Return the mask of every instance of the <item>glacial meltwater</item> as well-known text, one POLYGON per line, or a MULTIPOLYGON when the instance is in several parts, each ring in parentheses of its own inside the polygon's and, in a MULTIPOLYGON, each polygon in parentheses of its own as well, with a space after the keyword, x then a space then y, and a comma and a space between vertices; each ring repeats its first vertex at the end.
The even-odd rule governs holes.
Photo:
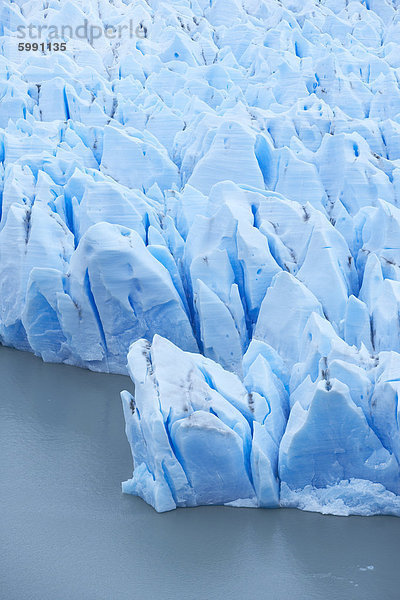
POLYGON ((318 600, 398 600, 400 593, 400 572, 398 561, 400 519, 393 517, 335 517, 292 510, 241 509, 222 507, 203 507, 158 514, 141 500, 121 493, 121 482, 132 476, 132 461, 125 431, 119 391, 132 388, 128 377, 94 373, 65 365, 46 364, 29 354, 0 347, 1 400, 0 405, 0 491, 1 507, 0 530, 0 600, 318 600))

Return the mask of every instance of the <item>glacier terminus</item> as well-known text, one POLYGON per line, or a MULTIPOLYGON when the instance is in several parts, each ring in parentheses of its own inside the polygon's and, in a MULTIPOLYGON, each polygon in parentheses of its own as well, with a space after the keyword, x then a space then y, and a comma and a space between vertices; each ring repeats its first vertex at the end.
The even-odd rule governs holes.
POLYGON ((0 342, 48 360, 105 372, 129 374, 135 386, 134 396, 123 390, 121 397, 134 465, 133 477, 122 484, 124 492, 140 496, 158 511, 208 504, 273 508, 282 506, 342 515, 400 514, 400 0, 9 0, 0 6, 0 342), (90 39, 69 35, 65 51, 35 51, 29 33, 46 23, 46 31, 76 30, 85 22, 107 33, 90 39), (128 35, 130 22, 136 25, 135 35, 128 35), (124 26, 126 35, 112 35, 124 26))

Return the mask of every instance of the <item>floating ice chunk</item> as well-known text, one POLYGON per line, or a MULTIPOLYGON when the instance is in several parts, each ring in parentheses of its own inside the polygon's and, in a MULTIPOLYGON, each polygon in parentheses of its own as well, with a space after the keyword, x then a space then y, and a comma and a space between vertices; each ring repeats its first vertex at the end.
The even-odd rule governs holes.
POLYGON ((304 489, 293 490, 285 483, 281 483, 281 507, 295 507, 307 511, 343 516, 356 515, 368 516, 382 514, 400 516, 400 497, 386 489, 383 485, 362 479, 351 478, 350 480, 344 480, 337 484, 320 489, 308 484, 304 489))

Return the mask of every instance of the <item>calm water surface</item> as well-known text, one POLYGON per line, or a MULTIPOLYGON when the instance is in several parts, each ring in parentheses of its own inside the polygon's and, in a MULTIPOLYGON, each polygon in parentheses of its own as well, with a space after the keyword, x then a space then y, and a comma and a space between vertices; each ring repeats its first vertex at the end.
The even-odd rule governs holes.
POLYGON ((213 507, 180 510, 159 515, 139 499, 121 494, 120 483, 131 475, 132 466, 129 446, 125 438, 119 390, 132 387, 127 377, 92 373, 67 366, 45 364, 31 355, 0 347, 0 503, 0 600, 188 600, 400 600, 400 568, 399 564, 400 520, 394 517, 352 518, 331 517, 291 510, 260 510, 213 507))

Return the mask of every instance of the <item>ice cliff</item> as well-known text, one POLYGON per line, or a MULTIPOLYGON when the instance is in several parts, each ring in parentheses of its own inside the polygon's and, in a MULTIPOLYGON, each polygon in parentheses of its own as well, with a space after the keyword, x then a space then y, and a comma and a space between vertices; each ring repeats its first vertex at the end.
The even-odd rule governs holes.
POLYGON ((135 464, 134 478, 124 484, 125 491, 140 495, 159 510, 210 503, 256 506, 293 506, 342 514, 400 513, 400 319, 400 4, 395 0, 174 0, 170 2, 154 0, 18 0, 2 3, 0 11, 0 337, 2 344, 33 352, 47 361, 58 361, 102 371, 126 373, 126 365, 135 385, 135 399, 123 392, 124 411, 135 464), (94 26, 114 30, 132 23, 139 28, 133 37, 67 40, 67 52, 18 51, 19 30, 35 25, 79 27, 85 20, 94 26))
POLYGON ((184 352, 167 340, 156 335, 151 343, 142 339, 133 344, 128 355, 128 367, 135 385, 135 399, 127 392, 122 392, 127 434, 135 461, 134 477, 123 485, 123 491, 139 495, 160 511, 201 504, 226 504, 263 507, 294 506, 339 514, 400 514, 400 450, 394 419, 389 433, 385 425, 392 420, 398 383, 392 381, 393 370, 400 367, 399 355, 387 352, 381 354, 379 366, 365 349, 358 351, 344 342, 313 312, 305 329, 305 338, 311 337, 305 362, 314 365, 316 375, 313 380, 309 373, 298 382, 297 373, 305 367, 300 362, 288 382, 288 372, 275 350, 265 342, 252 340, 243 358, 243 381, 211 360, 199 354, 184 352))

